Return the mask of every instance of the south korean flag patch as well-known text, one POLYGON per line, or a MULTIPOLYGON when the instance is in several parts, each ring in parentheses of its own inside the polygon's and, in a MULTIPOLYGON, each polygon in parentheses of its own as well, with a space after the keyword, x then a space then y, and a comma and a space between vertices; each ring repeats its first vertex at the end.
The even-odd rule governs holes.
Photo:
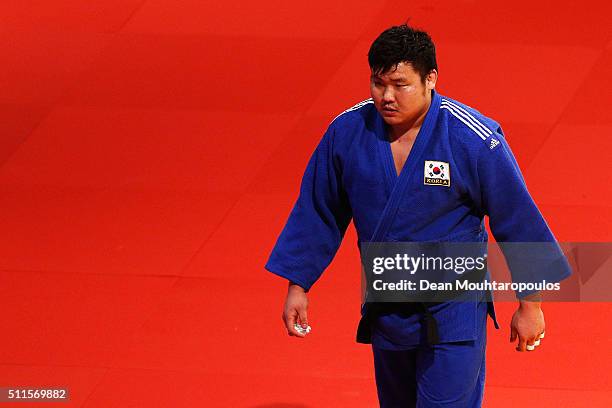
POLYGON ((424 168, 424 184, 426 185, 443 186, 450 187, 450 167, 447 162, 426 160, 424 168))

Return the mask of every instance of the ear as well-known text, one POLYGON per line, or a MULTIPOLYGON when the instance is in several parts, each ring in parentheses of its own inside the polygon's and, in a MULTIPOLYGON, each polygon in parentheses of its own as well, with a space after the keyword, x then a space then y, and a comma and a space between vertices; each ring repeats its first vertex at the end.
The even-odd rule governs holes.
POLYGON ((433 69, 428 73, 426 77, 426 81, 425 85, 428 90, 432 90, 434 89, 437 82, 438 75, 437 70, 433 69))

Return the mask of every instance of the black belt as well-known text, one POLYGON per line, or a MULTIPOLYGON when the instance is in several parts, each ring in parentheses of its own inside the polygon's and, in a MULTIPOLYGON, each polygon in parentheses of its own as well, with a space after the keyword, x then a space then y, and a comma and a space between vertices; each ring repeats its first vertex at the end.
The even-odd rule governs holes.
POLYGON ((357 331, 356 342, 364 344, 371 344, 372 330, 372 326, 376 318, 381 315, 393 313, 414 314, 412 313, 421 312, 424 314, 423 319, 427 333, 427 341, 429 345, 439 344, 439 334, 437 321, 427 306, 438 303, 424 302, 407 303, 391 302, 380 303, 371 303, 366 305, 366 309, 359 323, 357 331))
MULTIPOLYGON (((440 341, 439 336, 438 324, 435 318, 429 309, 427 305, 436 305, 444 302, 372 302, 366 303, 364 313, 359 323, 356 338, 356 342, 364 344, 371 344, 372 330, 372 326, 376 318, 381 315, 394 313, 413 314, 417 312, 423 313, 423 321, 425 325, 427 334, 427 344, 432 345, 439 344, 440 341)), ((482 269, 476 269, 464 275, 464 279, 468 279, 472 281, 482 281, 486 273, 486 267, 482 269)), ((456 297, 465 292, 458 289, 454 291, 446 291, 446 295, 452 297, 456 297)))

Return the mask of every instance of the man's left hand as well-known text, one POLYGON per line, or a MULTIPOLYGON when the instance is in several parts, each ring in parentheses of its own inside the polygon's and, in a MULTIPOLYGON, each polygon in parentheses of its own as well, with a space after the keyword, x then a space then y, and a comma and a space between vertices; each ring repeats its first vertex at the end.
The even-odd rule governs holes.
POLYGON ((518 308, 513 315, 511 325, 511 333, 510 342, 514 342, 518 338, 519 341, 516 350, 521 352, 534 350, 541 343, 541 337, 545 330, 545 326, 544 315, 541 309, 541 299, 538 293, 528 296, 521 300, 518 308))

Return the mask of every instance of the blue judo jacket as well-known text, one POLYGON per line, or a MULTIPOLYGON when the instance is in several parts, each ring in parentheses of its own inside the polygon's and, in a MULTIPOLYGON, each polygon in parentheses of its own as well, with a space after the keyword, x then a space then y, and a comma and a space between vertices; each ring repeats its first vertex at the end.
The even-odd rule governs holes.
MULTIPOLYGON (((470 107, 432 91, 432 102, 409 155, 399 175, 396 171, 384 121, 370 98, 343 112, 333 120, 309 161, 303 177, 299 196, 265 266, 267 270, 298 284, 306 290, 310 289, 333 259, 349 224, 353 220, 358 236, 358 245, 369 242, 487 242, 483 217, 488 216, 491 230, 497 242, 555 242, 555 238, 529 193, 516 161, 498 123, 470 107)), ((410 315, 391 313, 368 320, 372 331, 357 341, 370 342, 384 348, 395 349, 428 342, 422 313, 410 315)), ((477 302, 445 302, 428 307, 428 311, 437 323, 439 342, 474 340, 477 336, 477 302)), ((558 282, 571 274, 568 266, 551 272, 541 271, 547 282, 558 282)), ((494 306, 490 301, 488 311, 498 329, 494 306)), ((362 315, 367 316, 368 305, 363 304, 362 315)))

